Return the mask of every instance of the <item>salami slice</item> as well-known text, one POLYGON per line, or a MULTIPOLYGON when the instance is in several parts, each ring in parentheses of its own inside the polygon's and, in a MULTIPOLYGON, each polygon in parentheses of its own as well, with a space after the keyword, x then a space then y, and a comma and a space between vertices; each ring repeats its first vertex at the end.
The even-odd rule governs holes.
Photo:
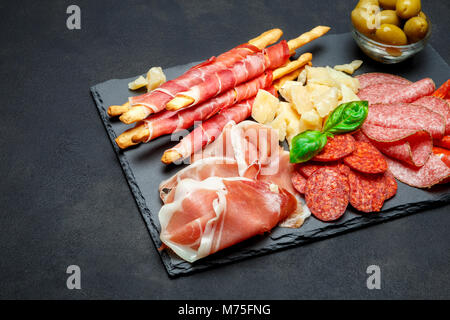
POLYGON ((350 191, 349 198, 350 204, 359 211, 366 212, 376 212, 380 211, 384 203, 386 196, 384 174, 379 175, 359 173, 351 170, 348 179, 350 191))
POLYGON ((392 198, 396 193, 397 191, 398 186, 396 181, 392 173, 389 170, 385 172, 384 177, 384 184, 385 200, 392 198))
POLYGON ((363 89, 376 84, 383 83, 392 83, 406 85, 411 84, 411 81, 408 80, 399 76, 383 73, 367 73, 360 75, 356 76, 356 77, 359 81, 360 85, 360 89, 363 89))
POLYGON ((447 102, 446 100, 437 97, 431 96, 427 96, 419 99, 413 102, 414 104, 421 105, 429 109, 430 110, 440 114, 444 117, 446 123, 445 128, 445 134, 450 134, 450 106, 447 102))
POLYGON ((397 103, 395 104, 377 104, 369 106, 369 112, 362 128, 363 132, 370 138, 378 141, 387 142, 391 142, 396 140, 400 140, 394 129, 400 129, 405 130, 402 138, 412 134, 415 131, 426 130, 432 135, 433 139, 439 139, 443 137, 445 132, 445 120, 443 116, 420 105, 404 103, 397 103), (392 135, 393 137, 387 140, 378 139, 367 132, 369 128, 366 126, 374 126, 381 127, 378 133, 381 136, 387 136, 392 135), (383 135, 383 128, 385 129, 383 135), (409 129, 409 135, 407 129, 409 129))
POLYGON ((439 139, 433 140, 433 144, 437 146, 439 146, 450 150, 450 135, 446 135, 448 136, 445 136, 441 139, 439 139))
POLYGON ((366 100, 372 104, 377 103, 383 100, 384 96, 392 94, 397 92, 397 93, 405 89, 408 85, 398 83, 384 82, 383 83, 379 83, 372 85, 360 90, 357 95, 362 100, 366 100))
POLYGON ((336 169, 345 176, 348 175, 349 169, 350 171, 349 167, 342 163, 336 162, 326 162, 328 163, 320 162, 317 163, 313 162, 308 162, 298 167, 298 169, 301 174, 305 177, 308 178, 316 171, 321 168, 332 168, 336 169))
POLYGON ((316 170, 308 179, 305 186, 305 200, 308 207, 313 215, 320 220, 325 221, 333 221, 339 219, 344 214, 349 202, 349 189, 347 177, 346 177, 337 170, 333 168, 325 168, 327 167, 316 170))
POLYGON ((368 142, 375 146, 382 153, 391 157, 417 167, 423 166, 427 161, 432 152, 433 142, 430 135, 426 132, 420 131, 404 139, 390 143, 379 142, 369 139, 360 129, 354 136, 357 141, 361 141, 368 142))
POLYGON ((335 161, 345 157, 353 152, 355 148, 355 140, 352 135, 348 134, 344 134, 338 135, 332 138, 328 138, 327 143, 322 151, 311 160, 323 162, 335 161))
POLYGON ((292 183, 292 184, 297 191, 301 194, 304 194, 305 192, 305 186, 307 179, 301 174, 297 171, 294 171, 294 172, 291 179, 292 183))
MULTIPOLYGON (((388 91, 384 94, 372 95, 366 95, 364 100, 368 100, 370 104, 385 103, 383 104, 402 103, 409 103, 417 100, 422 97, 427 96, 433 93, 435 89, 435 85, 432 79, 426 78, 421 80, 403 87, 397 87, 398 91, 392 90, 388 91)), ((362 90, 363 95, 365 90, 367 90, 372 87, 369 87, 362 90)), ((376 87, 383 84, 378 84, 373 86, 376 87)), ((361 99, 362 98, 359 93, 358 95, 361 99)), ((397 83, 395 86, 399 86, 397 83)))
POLYGON ((387 163, 383 155, 371 144, 366 142, 359 142, 355 142, 355 151, 350 155, 344 158, 344 163, 352 169, 365 173, 384 173, 387 169, 387 163))
POLYGON ((428 188, 445 180, 450 177, 450 168, 441 160, 439 156, 432 154, 426 164, 419 168, 412 167, 390 158, 386 159, 388 163, 389 169, 397 180, 398 180, 413 187, 422 188, 428 188))

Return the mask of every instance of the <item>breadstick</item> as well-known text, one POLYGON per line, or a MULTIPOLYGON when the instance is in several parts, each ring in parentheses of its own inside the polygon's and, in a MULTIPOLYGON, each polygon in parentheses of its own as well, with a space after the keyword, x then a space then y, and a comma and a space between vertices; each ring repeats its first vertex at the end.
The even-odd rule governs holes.
POLYGON ((122 105, 113 105, 109 107, 107 112, 110 117, 120 116, 121 115, 126 112, 130 110, 131 106, 130 108, 129 102, 127 102, 122 105))
POLYGON ((142 105, 136 105, 131 108, 126 112, 122 114, 119 118, 122 122, 126 124, 130 124, 136 122, 136 119, 144 119, 149 115, 149 111, 148 108, 142 105))
POLYGON ((139 123, 133 128, 127 130, 120 135, 115 139, 116 144, 122 149, 125 149, 129 147, 137 144, 132 141, 132 137, 143 128, 144 128, 144 124, 143 123, 139 123))
POLYGON ((260 49, 262 49, 278 41, 281 37, 283 33, 281 29, 275 28, 277 29, 272 29, 267 31, 263 33, 257 37, 250 40, 249 41, 248 43, 253 45, 260 49))
POLYGON ((296 60, 288 62, 287 64, 281 67, 274 70, 273 73, 273 79, 276 80, 298 69, 302 67, 312 60, 312 54, 310 53, 304 53, 296 60))
POLYGON ((288 46, 290 50, 291 54, 295 54, 295 50, 318 38, 327 33, 330 29, 330 27, 326 26, 318 26, 294 39, 288 41, 288 46))
MULTIPOLYGON (((277 91, 288 81, 292 81, 296 79, 297 79, 301 72, 305 69, 304 66, 280 78, 273 82, 273 85, 277 91)), ((306 65, 312 66, 312 63, 310 62, 309 61, 306 65)))

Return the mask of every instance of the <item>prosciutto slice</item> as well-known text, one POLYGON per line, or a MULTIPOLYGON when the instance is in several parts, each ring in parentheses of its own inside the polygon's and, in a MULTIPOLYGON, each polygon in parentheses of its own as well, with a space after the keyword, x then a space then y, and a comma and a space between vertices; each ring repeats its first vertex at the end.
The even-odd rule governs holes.
MULTIPOLYGON (((203 147, 213 142, 222 132, 226 124, 230 122, 239 123, 248 118, 251 114, 253 103, 255 98, 251 98, 238 103, 231 107, 223 110, 218 114, 207 120, 202 123, 180 141, 177 145, 167 151, 176 151, 182 158, 186 158, 194 154, 195 157, 203 156, 194 153, 201 151, 203 147)), ((276 91, 272 86, 267 90, 276 96, 276 91)))
POLYGON ((266 70, 274 69, 279 67, 288 62, 290 55, 289 48, 286 41, 284 40, 277 44, 267 48, 262 51, 248 56, 244 59, 236 63, 230 68, 217 71, 208 75, 203 82, 191 87, 189 90, 178 93, 177 96, 191 97, 194 101, 190 106, 195 105, 230 89, 261 74, 266 70))
POLYGON ((213 57, 206 61, 189 69, 186 73, 175 79, 169 81, 163 84, 158 88, 148 93, 141 95, 129 98, 129 102, 131 106, 140 105, 146 106, 152 113, 156 113, 164 109, 167 102, 171 100, 178 93, 184 91, 193 86, 202 82, 210 74, 230 67, 247 56, 260 51, 257 47, 249 44, 243 44, 222 54, 217 57, 213 57))
POLYGON ((162 242, 185 260, 192 262, 249 238, 268 231, 278 225, 286 227, 300 227, 310 214, 301 198, 292 186, 291 177, 294 171, 294 165, 289 162, 289 152, 279 146, 277 131, 263 125, 250 121, 244 121, 237 125, 232 122, 227 124, 218 138, 206 148, 201 157, 169 179, 162 182, 159 189, 164 204, 159 213, 162 242))
POLYGON ((174 111, 165 110, 148 117, 144 122, 150 133, 147 142, 162 135, 177 132, 181 130, 187 129, 194 125, 195 121, 203 121, 208 119, 221 110, 232 106, 241 101, 255 96, 259 90, 270 86, 272 82, 272 72, 269 71, 256 78, 238 86, 226 92, 195 107, 174 111))
POLYGON ((188 262, 192 262, 252 237, 269 231, 296 209, 297 201, 292 194, 281 188, 273 189, 269 183, 240 177, 231 178, 210 177, 201 181, 186 179, 180 181, 173 192, 173 197, 160 209, 159 218, 161 226, 160 240, 179 256, 188 262))

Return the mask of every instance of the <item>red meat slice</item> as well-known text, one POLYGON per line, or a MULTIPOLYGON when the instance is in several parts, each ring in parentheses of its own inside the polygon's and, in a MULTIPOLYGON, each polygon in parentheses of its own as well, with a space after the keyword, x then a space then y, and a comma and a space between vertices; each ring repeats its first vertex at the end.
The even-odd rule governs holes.
POLYGON ((387 163, 384 157, 372 144, 365 142, 358 141, 354 143, 356 147, 354 152, 350 155, 344 158, 344 163, 351 168, 364 173, 384 173, 387 169, 387 163))
POLYGON ((432 154, 424 166, 417 168, 412 167, 390 158, 386 159, 388 163, 389 169, 395 177, 398 180, 413 187, 422 188, 428 188, 445 180, 450 177, 450 168, 441 160, 439 156, 432 154))
POLYGON ((369 106, 369 112, 362 128, 363 132, 371 139, 382 142, 390 142, 399 140, 411 135, 417 131, 426 130, 432 135, 433 139, 439 139, 443 137, 445 132, 445 120, 443 116, 420 105, 404 103, 397 103, 395 104, 377 104, 369 106), (375 128, 372 126, 380 127, 382 128, 375 128))
POLYGON ((448 102, 446 100, 432 96, 427 96, 419 99, 413 102, 415 104, 421 105, 437 113, 442 115, 444 118, 446 123, 445 128, 445 134, 450 134, 450 106, 448 102))
POLYGON ((332 138, 328 138, 327 143, 322 151, 311 160, 323 162, 335 161, 345 157, 353 152, 355 148, 355 140, 352 135, 348 134, 341 135, 337 135, 332 138))
POLYGON ((411 81, 410 81, 406 79, 395 75, 383 73, 377 73, 373 72, 375 73, 366 73, 355 77, 359 80, 360 85, 360 89, 364 89, 373 85, 381 83, 390 83, 406 85, 411 84, 411 81))
POLYGON ((314 216, 320 220, 325 221, 333 221, 339 219, 344 214, 349 202, 349 189, 347 177, 342 174, 337 170, 333 168, 325 168, 327 167, 316 170, 307 181, 305 187, 305 201, 314 216))
POLYGON ((404 86, 397 84, 392 84, 392 86, 381 84, 377 84, 362 90, 358 95, 361 99, 368 100, 369 104, 386 103, 384 104, 399 103, 409 103, 417 100, 422 97, 430 95, 435 91, 435 84, 431 78, 426 78, 414 83, 404 86), (372 94, 366 94, 369 89, 372 94))

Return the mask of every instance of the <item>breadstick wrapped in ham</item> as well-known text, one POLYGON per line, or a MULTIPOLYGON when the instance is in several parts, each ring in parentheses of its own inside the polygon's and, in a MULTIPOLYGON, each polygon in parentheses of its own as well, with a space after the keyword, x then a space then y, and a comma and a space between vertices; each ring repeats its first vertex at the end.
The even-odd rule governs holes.
POLYGON ((210 74, 200 83, 192 87, 186 91, 180 92, 170 101, 166 104, 166 109, 171 110, 176 110, 193 106, 230 89, 237 85, 255 77, 267 70, 278 68, 288 62, 290 56, 295 53, 296 49, 302 46, 306 43, 328 32, 329 27, 318 27, 288 42, 284 41, 265 49, 261 52, 255 53, 236 63, 230 68, 221 70, 210 74))
MULTIPOLYGON (((162 162, 168 164, 178 160, 186 158, 190 156, 215 140, 221 133, 226 124, 230 122, 239 123, 247 119, 250 115, 255 97, 238 103, 232 107, 225 109, 219 113, 201 124, 186 136, 175 146, 164 153, 162 158, 162 162)), ((267 90, 274 95, 277 94, 275 89, 271 87, 267 90)))
POLYGON ((272 81, 272 72, 268 71, 260 76, 233 89, 228 91, 223 94, 195 107, 174 111, 165 110, 159 113, 152 115, 144 121, 144 126, 132 139, 133 143, 143 142, 147 142, 160 136, 166 134, 170 134, 182 130, 190 128, 197 121, 207 120, 221 110, 229 107, 239 102, 255 96, 259 89, 265 88, 271 85, 272 81))
POLYGON ((238 46, 216 57, 213 57, 202 63, 193 67, 179 77, 165 83, 158 88, 148 93, 142 95, 129 98, 128 109, 122 107, 121 110, 127 110, 120 118, 121 121, 128 124, 145 119, 148 115, 159 112, 165 108, 166 103, 172 99, 178 92, 184 91, 197 84, 203 81, 207 75, 230 67, 247 56, 257 52, 269 45, 276 42, 281 36, 283 32, 279 29, 272 29, 249 41, 249 43, 238 46))

